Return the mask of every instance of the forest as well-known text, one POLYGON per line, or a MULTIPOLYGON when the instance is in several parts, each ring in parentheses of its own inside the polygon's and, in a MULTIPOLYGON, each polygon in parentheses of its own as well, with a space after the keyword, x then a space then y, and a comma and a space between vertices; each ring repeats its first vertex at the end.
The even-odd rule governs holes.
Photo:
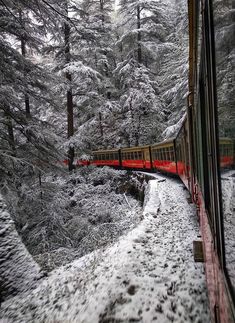
POLYGON ((0 158, 0 200, 1 214, 0 235, 2 242, 0 249, 1 261, 5 264, 1 268, 1 295, 3 299, 27 287, 23 276, 27 275, 29 284, 34 284, 36 275, 40 276, 62 264, 67 263, 112 240, 140 221, 141 196, 146 185, 145 178, 133 176, 124 171, 119 172, 106 168, 98 170, 91 167, 87 169, 73 169, 77 159, 89 159, 94 149, 150 144, 173 136, 179 128, 186 109, 188 58, 187 7, 185 0, 119 0, 0 0, 0 158), (13 283, 16 272, 21 273, 18 285, 13 283), (135 211, 127 210, 131 204, 135 206, 135 211), (119 192, 130 193, 128 199, 119 192), (26 267, 33 269, 25 271, 26 267))

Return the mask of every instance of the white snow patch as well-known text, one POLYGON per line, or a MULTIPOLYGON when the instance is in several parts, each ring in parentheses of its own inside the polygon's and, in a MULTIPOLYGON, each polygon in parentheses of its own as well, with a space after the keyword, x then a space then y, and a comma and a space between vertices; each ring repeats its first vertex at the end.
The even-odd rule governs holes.
POLYGON ((89 323, 114 322, 183 322, 210 322, 203 264, 193 262, 192 244, 199 234, 195 209, 193 205, 187 203, 187 193, 184 189, 183 185, 176 180, 156 176, 158 179, 150 180, 144 209, 142 222, 125 236, 120 238, 118 242, 104 250, 99 250, 83 257, 72 263, 53 272, 50 277, 42 282, 41 286, 28 294, 23 294, 2 304, 1 317, 11 322, 85 322, 89 323))

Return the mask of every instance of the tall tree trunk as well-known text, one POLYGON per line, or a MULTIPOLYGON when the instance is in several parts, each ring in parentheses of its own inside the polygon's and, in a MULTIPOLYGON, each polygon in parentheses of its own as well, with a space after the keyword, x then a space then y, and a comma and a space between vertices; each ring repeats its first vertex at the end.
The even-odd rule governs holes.
MULTIPOLYGON (((69 84, 69 88, 67 91, 67 134, 68 138, 72 137, 74 134, 74 128, 73 107, 73 101, 72 90, 71 85, 72 77, 70 73, 66 72, 66 78, 69 84)), ((64 26, 64 30, 65 50, 65 61, 67 65, 71 60, 70 53, 70 27, 69 22, 65 22, 64 26)), ((74 167, 73 165, 74 159, 74 147, 70 146, 68 152, 68 163, 69 171, 72 171, 74 167)), ((68 5, 66 1, 66 13, 68 17, 68 5)))
POLYGON ((99 114, 99 120, 100 132, 102 140, 103 140, 103 130, 102 119, 102 115, 100 111, 99 114))
POLYGON ((141 41, 141 34, 140 30, 141 26, 140 17, 140 7, 141 6, 137 5, 137 27, 138 31, 137 35, 138 51, 137 49, 138 57, 138 63, 139 67, 142 62, 142 58, 141 41))
POLYGON ((104 28, 104 0, 100 0, 100 4, 101 16, 102 24, 102 28, 104 28))
POLYGON ((11 297, 16 294, 22 292, 29 290, 31 288, 35 287, 37 283, 37 279, 41 278, 40 268, 29 253, 22 242, 15 228, 14 223, 11 218, 8 212, 4 203, 1 194, 0 196, 0 242, 1 240, 0 249, 0 295, 1 301, 11 297))
POLYGON ((17 155, 16 154, 15 142, 14 133, 12 122, 12 119, 10 113, 10 107, 6 105, 4 107, 6 122, 8 134, 8 140, 10 147, 11 147, 13 156, 17 155))
MULTIPOLYGON (((25 101, 25 108, 26 118, 29 118, 30 116, 30 110, 29 97, 27 92, 25 89, 25 95, 24 93, 25 101)), ((21 35, 21 53, 24 58, 25 58, 27 53, 26 52, 26 43, 25 36, 23 35, 21 35)), ((19 19, 23 30, 24 28, 25 30, 25 24, 24 22, 22 10, 19 10, 19 19)), ((24 76, 26 79, 26 72, 24 76)))

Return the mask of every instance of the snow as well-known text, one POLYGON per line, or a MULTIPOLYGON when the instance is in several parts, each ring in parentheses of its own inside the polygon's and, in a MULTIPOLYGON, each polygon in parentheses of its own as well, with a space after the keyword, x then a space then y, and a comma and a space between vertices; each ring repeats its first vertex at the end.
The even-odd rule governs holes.
POLYGON ((4 204, 2 196, 0 195, 0 266, 0 284, 1 286, 0 295, 2 299, 6 299, 12 295, 20 292, 25 291, 33 286, 35 287, 39 278, 44 274, 40 273, 40 269, 37 263, 33 261, 32 257, 24 246, 21 242, 20 238, 15 229, 14 223, 11 218, 6 208, 6 205, 4 204))
POLYGON ((222 189, 223 204, 224 226, 225 249, 226 265, 229 275, 231 282, 235 287, 235 254, 234 250, 235 242, 235 234, 234 236, 235 228, 235 174, 235 170, 227 170, 222 173, 221 179, 222 189))
POLYGON ((187 192, 178 180, 164 177, 159 175, 154 175, 155 179, 149 181, 144 205, 143 218, 139 225, 120 238, 115 244, 91 253, 71 263, 52 272, 48 278, 43 280, 38 288, 13 298, 3 303, 1 308, 0 317, 7 322, 93 322, 183 322, 210 322, 203 264, 199 263, 194 263, 192 251, 193 240, 198 239, 199 232, 194 205, 187 203, 187 192))

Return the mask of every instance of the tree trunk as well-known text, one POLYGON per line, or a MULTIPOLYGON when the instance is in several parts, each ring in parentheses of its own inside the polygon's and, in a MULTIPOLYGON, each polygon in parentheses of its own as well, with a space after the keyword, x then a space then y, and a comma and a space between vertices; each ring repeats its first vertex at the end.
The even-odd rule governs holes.
POLYGON ((103 140, 103 130, 102 119, 102 115, 100 111, 99 114, 99 120, 100 132, 102 140, 103 140))
POLYGON ((100 0, 100 4, 101 16, 102 24, 102 28, 104 28, 104 0, 100 0))
MULTIPOLYGON (((29 97, 26 90, 24 95, 25 99, 25 106, 26 118, 29 118, 30 116, 30 110, 29 97)), ((24 58, 26 57, 26 41, 24 35, 21 35, 21 53, 24 58)), ((21 10, 19 10, 19 19, 23 30, 25 27, 25 25, 23 19, 23 14, 21 10)), ((26 72, 24 76, 26 79, 26 72)))
POLYGON ((13 156, 17 155, 16 154, 15 142, 14 133, 12 122, 12 119, 10 113, 10 107, 5 105, 4 109, 6 121, 7 128, 8 134, 8 140, 10 147, 11 147, 13 156))
MULTIPOLYGON (((69 84, 69 88, 67 91, 67 134, 68 138, 72 137, 74 134, 74 128, 73 107, 73 100, 71 84, 72 77, 70 73, 66 72, 66 78, 69 84)), ((64 30, 65 50, 65 61, 67 65, 71 60, 70 53, 70 27, 69 22, 65 22, 64 26, 64 30)), ((69 171, 72 171, 74 167, 73 165, 74 159, 74 147, 70 146, 68 152, 68 163, 69 171)), ((68 5, 66 1, 66 12, 68 16, 68 5)))
POLYGON ((0 197, 0 269, 0 293, 1 301, 5 300, 19 293, 24 292, 32 288, 36 287, 37 280, 42 277, 42 273, 40 273, 40 268, 38 264, 34 261, 32 257, 27 250, 21 240, 15 228, 14 223, 11 218, 8 212, 4 203, 1 194, 0 197))
POLYGON ((137 27, 138 31, 137 35, 138 49, 137 54, 138 52, 138 63, 139 67, 142 62, 142 58, 141 43, 141 34, 140 30, 141 26, 140 17, 140 7, 141 6, 137 5, 137 27))

